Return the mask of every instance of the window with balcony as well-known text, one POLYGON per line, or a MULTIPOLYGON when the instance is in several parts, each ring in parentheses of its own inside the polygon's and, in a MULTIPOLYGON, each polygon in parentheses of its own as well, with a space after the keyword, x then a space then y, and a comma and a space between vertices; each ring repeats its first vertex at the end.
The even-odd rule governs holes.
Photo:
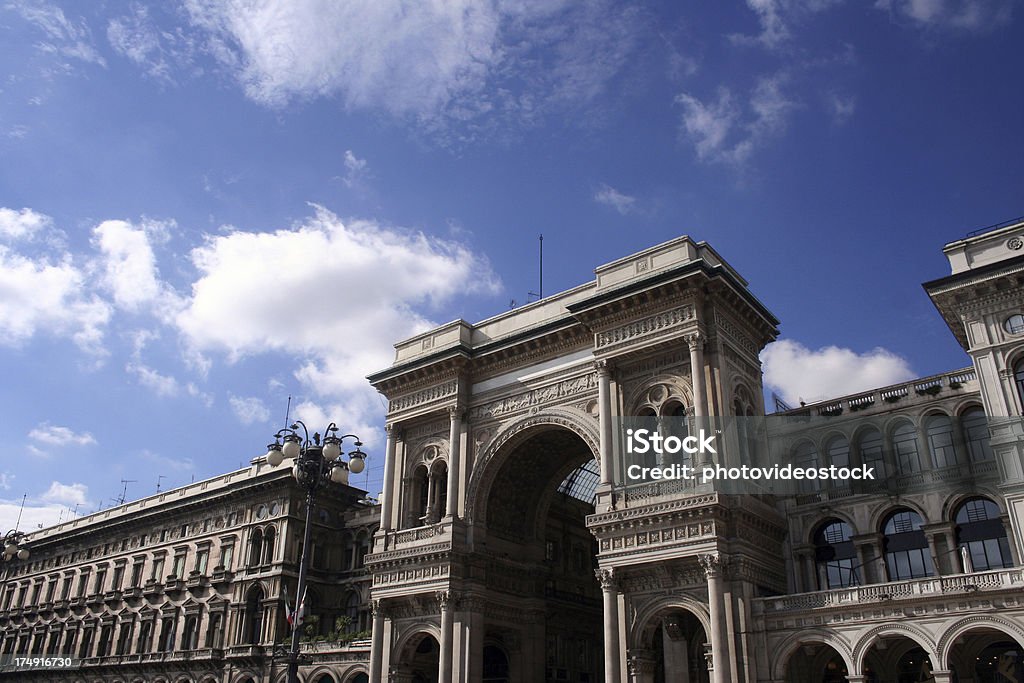
POLYGON ((998 506, 990 500, 983 498, 975 498, 965 502, 959 507, 955 516, 957 542, 959 547, 966 547, 970 558, 970 568, 976 571, 985 571, 1013 566, 1007 535, 998 506))
POLYGON ((916 428, 909 422, 904 422, 894 429, 892 436, 896 460, 897 471, 901 474, 909 474, 921 471, 921 466, 916 428))
POLYGON ((889 581, 921 578, 931 576, 935 573, 931 555, 926 536, 923 530, 923 521, 917 513, 908 509, 902 509, 894 512, 887 517, 883 525, 885 558, 889 581))
POLYGON ((980 462, 993 459, 994 455, 989 442, 990 437, 986 416, 982 408, 977 406, 968 409, 961 414, 961 422, 969 456, 972 462, 980 462))
POLYGON ((814 536, 815 556, 820 588, 842 588, 861 584, 856 550, 852 541, 853 531, 850 525, 840 520, 831 520, 822 524, 814 536))
POLYGON ((958 460, 953 441, 953 427, 952 420, 946 415, 934 415, 927 418, 926 425, 926 431, 929 449, 931 453, 935 467, 940 468, 950 467, 956 464, 958 460))

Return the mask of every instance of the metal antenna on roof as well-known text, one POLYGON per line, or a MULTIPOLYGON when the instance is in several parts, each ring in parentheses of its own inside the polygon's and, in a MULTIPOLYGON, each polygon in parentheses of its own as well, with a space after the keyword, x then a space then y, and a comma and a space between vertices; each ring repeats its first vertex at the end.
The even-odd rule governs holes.
POLYGON ((285 419, 284 426, 287 430, 290 424, 289 419, 290 421, 290 406, 292 398, 289 394, 287 401, 286 414, 285 419))
POLYGON ((537 292, 528 292, 528 297, 534 297, 538 300, 543 298, 543 237, 542 233, 539 237, 539 286, 537 292))
POLYGON ((27 497, 27 493, 25 493, 22 500, 17 521, 15 527, 15 531, 20 527, 20 523, 25 503, 27 497))
POLYGON ((159 493, 161 489, 161 483, 162 479, 167 477, 164 475, 159 475, 156 489, 156 493, 159 493))
POLYGON ((118 505, 123 505, 126 499, 127 483, 134 483, 138 480, 129 480, 121 479, 123 486, 122 492, 119 498, 115 500, 118 505))

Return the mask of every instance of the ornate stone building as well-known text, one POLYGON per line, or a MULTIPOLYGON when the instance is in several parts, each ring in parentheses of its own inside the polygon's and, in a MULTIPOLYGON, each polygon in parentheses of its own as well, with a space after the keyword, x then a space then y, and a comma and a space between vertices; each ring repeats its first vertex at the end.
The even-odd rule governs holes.
MULTIPOLYGON (((251 683, 283 679, 285 666, 279 646, 289 639, 284 607, 287 590, 294 607, 298 560, 304 527, 304 494, 295 484, 289 467, 270 468, 261 456, 250 467, 73 520, 30 535, 30 559, 5 563, 0 602, 0 653, 6 656, 74 657, 75 670, 30 670, 14 666, 0 667, 0 680, 82 683, 251 683)), ((364 491, 334 484, 318 496, 307 597, 311 642, 304 645, 303 680, 319 683, 349 683, 367 680, 369 651, 363 632, 369 628, 369 577, 362 563, 378 525, 378 507, 363 500, 364 491), (345 635, 326 641, 340 616, 345 635)))
MULTIPOLYGON (((1020 681, 1024 636, 1021 559, 1024 483, 1020 420, 998 419, 1021 415, 1024 380, 1024 290, 1021 286, 1023 222, 946 246, 954 274, 925 286, 975 366, 787 411, 760 423, 786 463, 806 465, 873 466, 884 475, 874 482, 806 482, 797 490, 742 493, 715 484, 678 481, 628 482, 623 476, 621 420, 633 415, 690 426, 764 416, 759 351, 777 335, 777 320, 749 291, 746 281, 707 244, 683 237, 597 268, 594 281, 472 325, 460 319, 397 344, 394 365, 369 377, 388 402, 385 495, 373 553, 366 559, 373 578, 372 681, 772 682, 777 681, 1020 681)), ((721 459, 742 465, 758 438, 726 436, 721 459)))

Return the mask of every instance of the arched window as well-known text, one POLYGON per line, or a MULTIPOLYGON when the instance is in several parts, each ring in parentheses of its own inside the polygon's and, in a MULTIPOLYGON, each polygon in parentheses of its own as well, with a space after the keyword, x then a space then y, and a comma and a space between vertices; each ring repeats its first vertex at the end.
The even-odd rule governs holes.
POLYGON ((486 645, 483 651, 483 669, 482 674, 484 683, 506 683, 509 679, 509 665, 508 660, 504 652, 498 647, 491 645, 486 645))
POLYGON ((212 613, 208 621, 206 637, 205 642, 205 646, 211 648, 221 648, 223 643, 222 634, 222 615, 219 613, 212 613))
POLYGON ((883 525, 884 545, 887 573, 890 581, 927 577, 934 575, 934 567, 926 536, 922 528, 924 522, 917 513, 908 509, 902 509, 894 512, 887 517, 883 525))
POLYGON ((353 540, 350 534, 345 533, 343 543, 343 552, 342 571, 347 571, 354 568, 354 549, 353 540))
POLYGON ((823 583, 820 588, 839 588, 859 585, 860 581, 856 550, 852 541, 853 531, 848 524, 839 520, 832 520, 825 523, 819 528, 814 537, 816 565, 818 569, 819 583, 823 583))
POLYGON ((262 551, 263 537, 262 529, 257 528, 252 531, 250 538, 250 543, 248 563, 247 566, 252 567, 259 565, 262 551))
POLYGON ((990 436, 986 416, 982 407, 972 407, 962 413, 961 422, 971 462, 978 462, 990 460, 994 457, 989 440, 990 436))
POLYGON ((369 551, 369 535, 364 531, 360 531, 356 539, 355 554, 355 568, 362 568, 364 565, 364 560, 365 556, 369 551))
POLYGON ((445 514, 451 514, 447 507, 447 494, 448 472, 447 464, 440 460, 435 466, 432 475, 434 490, 434 500, 436 501, 434 507, 434 517, 438 519, 445 514))
POLYGON ((893 447, 895 452, 897 472, 901 474, 907 474, 921 471, 921 467, 916 430, 913 424, 909 422, 903 422, 893 430, 893 447))
MULTIPOLYGON (((818 466, 818 455, 815 446, 810 441, 806 441, 799 444, 794 451, 793 456, 793 463, 794 468, 814 468, 818 466)), ((800 493, 811 493, 819 489, 820 484, 817 480, 804 478, 799 481, 799 489, 800 493)))
POLYGON ((832 439, 828 442, 827 449, 829 464, 838 468, 850 467, 850 448, 849 443, 846 438, 840 436, 832 439))
POLYGON ((263 604, 264 594, 262 588, 255 586, 249 590, 246 598, 243 635, 243 643, 248 644, 259 644, 262 640, 261 636, 263 616, 263 604))
POLYGON ((272 563, 274 558, 275 542, 276 533, 274 527, 268 527, 266 530, 263 543, 264 547, 263 552, 263 563, 268 564, 272 563))
POLYGON ((1005 528, 1003 524, 998 506, 993 502, 984 498, 975 498, 965 502, 959 507, 955 516, 957 544, 967 548, 970 558, 971 568, 975 571, 984 571, 1012 566, 1012 560, 1005 528))
POLYGON ((1024 358, 1023 358, 1015 363, 1013 367, 1014 373, 1014 378, 1017 391, 1022 406, 1024 406, 1024 358))
POLYGON ((936 468, 943 468, 955 465, 958 461, 953 442, 953 427, 951 419, 944 415, 934 415, 926 419, 926 431, 929 449, 932 455, 933 461, 936 468))
POLYGON ((414 516, 417 522, 426 518, 430 483, 426 466, 420 466, 415 469, 413 491, 417 496, 413 506, 414 516))
POLYGON ((198 631, 199 617, 195 615, 186 616, 184 628, 182 644, 182 648, 186 650, 192 650, 198 648, 198 631))
POLYGON ((345 615, 348 619, 348 624, 346 628, 346 632, 351 633, 356 632, 359 628, 359 615, 360 601, 357 593, 353 591, 348 594, 345 605, 345 615))
POLYGON ((863 465, 874 469, 876 482, 882 480, 886 477, 886 468, 884 460, 883 443, 881 433, 873 427, 863 430, 857 442, 860 458, 863 465))
POLYGON ((151 647, 154 619, 147 619, 141 623, 139 638, 137 645, 137 653, 144 654, 150 652, 151 647))

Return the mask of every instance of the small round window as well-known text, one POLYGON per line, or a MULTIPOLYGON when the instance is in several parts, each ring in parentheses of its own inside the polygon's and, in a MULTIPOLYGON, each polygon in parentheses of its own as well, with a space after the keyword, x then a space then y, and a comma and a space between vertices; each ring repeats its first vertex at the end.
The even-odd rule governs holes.
POLYGON ((1007 332, 1011 334, 1019 334, 1024 333, 1024 315, 1020 314, 1014 314, 1006 319, 1004 323, 1004 327, 1007 332))

